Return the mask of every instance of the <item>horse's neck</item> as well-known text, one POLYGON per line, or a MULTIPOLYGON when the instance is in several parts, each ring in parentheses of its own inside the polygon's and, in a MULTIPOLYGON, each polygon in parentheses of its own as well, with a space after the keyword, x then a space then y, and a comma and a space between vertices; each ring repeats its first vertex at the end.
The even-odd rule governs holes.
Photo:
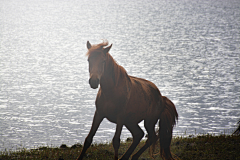
POLYGON ((104 90, 104 89, 109 91, 112 90, 117 87, 121 80, 121 78, 125 78, 125 77, 121 75, 126 74, 125 70, 122 69, 121 66, 118 65, 111 56, 109 53, 108 56, 106 64, 104 73, 100 83, 102 89, 104 90))

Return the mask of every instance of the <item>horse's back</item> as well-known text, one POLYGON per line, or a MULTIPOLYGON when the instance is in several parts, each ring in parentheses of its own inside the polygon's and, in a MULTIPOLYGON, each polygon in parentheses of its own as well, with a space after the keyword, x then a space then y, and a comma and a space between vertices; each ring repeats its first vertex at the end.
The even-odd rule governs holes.
POLYGON ((131 80, 132 86, 132 90, 136 91, 139 94, 143 94, 143 95, 145 99, 150 96, 151 97, 157 100, 160 98, 158 97, 162 95, 161 94, 159 90, 155 84, 150 81, 149 81, 145 79, 140 78, 131 76, 129 76, 131 80))

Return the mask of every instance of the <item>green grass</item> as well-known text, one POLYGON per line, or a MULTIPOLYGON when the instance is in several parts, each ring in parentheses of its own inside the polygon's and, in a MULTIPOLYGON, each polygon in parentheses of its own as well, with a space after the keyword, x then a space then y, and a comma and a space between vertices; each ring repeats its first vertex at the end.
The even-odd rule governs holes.
MULTIPOLYGON (((182 137, 177 137, 173 138, 171 145, 171 150, 175 157, 178 157, 178 159, 187 160, 224 160, 240 160, 240 136, 220 135, 221 136, 204 135, 202 136, 190 137, 186 138, 182 137)), ((75 160, 81 152, 82 148, 80 144, 69 147, 63 144, 59 147, 55 148, 51 147, 40 147, 36 149, 27 150, 23 148, 18 151, 8 151, 0 152, 0 160, 47 160, 45 159, 54 160, 75 160)), ((94 160, 113 160, 114 151, 112 145, 112 144, 105 143, 107 144, 93 144, 88 150, 86 154, 85 159, 94 160)), ((122 142, 119 151, 119 157, 124 154, 128 147, 130 146, 131 142, 122 142)), ((149 160, 151 159, 147 150, 141 155, 140 160, 149 160)), ((144 140, 137 146, 136 152, 140 147, 144 145, 144 140)), ((155 157, 155 159, 161 159, 158 153, 155 157)), ((159 148, 154 149, 158 152, 159 148)))

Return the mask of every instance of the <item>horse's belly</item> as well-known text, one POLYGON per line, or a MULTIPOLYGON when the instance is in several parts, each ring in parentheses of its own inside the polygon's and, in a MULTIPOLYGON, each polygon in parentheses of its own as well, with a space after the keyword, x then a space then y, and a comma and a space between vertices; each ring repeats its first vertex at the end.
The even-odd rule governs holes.
POLYGON ((116 117, 112 116, 108 116, 106 117, 110 122, 115 123, 117 123, 117 121, 116 117))

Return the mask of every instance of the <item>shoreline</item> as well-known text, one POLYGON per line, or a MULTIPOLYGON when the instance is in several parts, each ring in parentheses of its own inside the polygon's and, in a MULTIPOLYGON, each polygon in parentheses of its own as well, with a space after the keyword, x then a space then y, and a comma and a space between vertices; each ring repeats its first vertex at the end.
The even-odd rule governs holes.
MULTIPOLYGON (((240 136, 232 135, 221 135, 215 136, 208 134, 204 135, 200 135, 184 137, 173 137, 171 145, 171 151, 173 155, 181 159, 236 159, 240 159, 240 154, 239 150, 240 146, 240 136)), ((51 147, 47 146, 39 147, 35 149, 25 149, 23 148, 17 151, 0 151, 0 160, 15 159, 46 159, 67 160, 76 159, 80 153, 82 149, 82 144, 75 144, 71 146, 67 146, 66 144, 62 144, 61 146, 57 147, 51 147)), ((113 159, 114 151, 111 143, 102 143, 98 144, 94 143, 96 144, 92 144, 86 154, 85 159, 113 159)), ((131 143, 131 137, 125 141, 122 141, 120 146, 119 155, 120 156, 125 153, 125 152, 131 143)), ((140 159, 150 159, 149 150, 146 150, 142 155, 140 159)), ((139 149, 146 141, 142 140, 135 151, 139 149)), ((156 146, 155 154, 159 152, 159 145, 156 146)), ((160 159, 160 155, 156 155, 154 159, 160 159)))
MULTIPOLYGON (((26 147, 21 144, 15 145, 15 146, 13 145, 7 148, 3 148, 4 146, 2 148, 4 149, 0 149, 0 153, 3 152, 14 152, 21 151, 22 149, 26 150, 30 150, 44 147, 51 148, 57 148, 61 146, 62 144, 66 144, 71 147, 77 144, 79 144, 83 145, 84 141, 83 142, 79 142, 72 144, 68 144, 63 142, 63 143, 59 145, 49 144, 29 145, 34 147, 26 147)), ((173 135, 173 139, 176 138, 192 138, 200 136, 204 136, 208 135, 215 136, 219 136, 223 135, 228 136, 232 135, 232 134, 234 130, 226 129, 225 128, 224 132, 218 133, 203 133, 187 134, 187 132, 178 133, 173 135)), ((109 140, 105 139, 107 140, 93 142, 93 144, 110 144, 112 143, 112 139, 110 138, 109 140)), ((122 141, 120 142, 125 142, 126 140, 130 138, 130 139, 133 137, 128 137, 120 140, 122 141)), ((141 141, 145 141, 147 138, 146 139, 147 134, 145 134, 145 135, 141 141)))

